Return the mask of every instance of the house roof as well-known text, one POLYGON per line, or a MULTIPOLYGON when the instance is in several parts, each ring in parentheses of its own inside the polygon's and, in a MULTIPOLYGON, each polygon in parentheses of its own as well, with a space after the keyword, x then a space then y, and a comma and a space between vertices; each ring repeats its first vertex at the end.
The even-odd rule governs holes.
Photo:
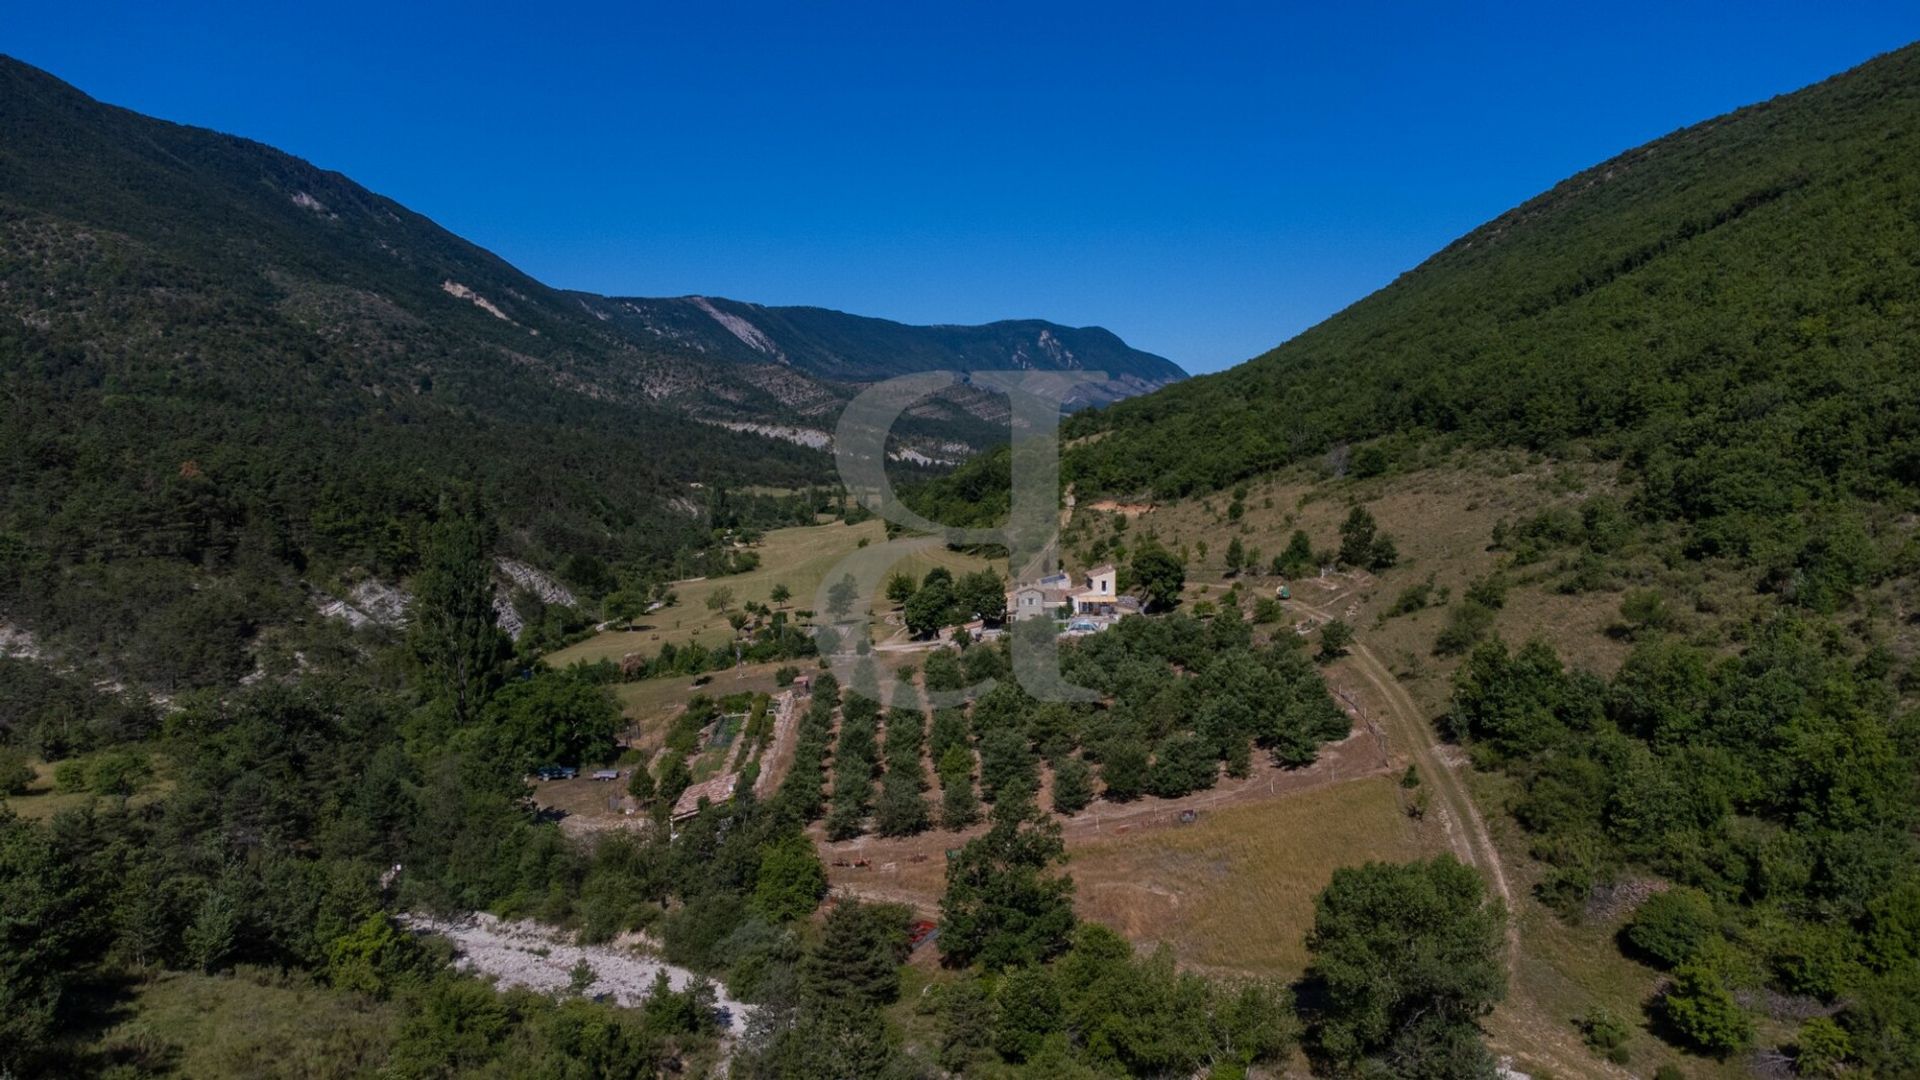
POLYGON ((1116 572, 1115 566, 1110 563, 1106 563, 1092 568, 1086 571, 1086 576, 1090 578, 1106 574, 1111 574, 1116 572))

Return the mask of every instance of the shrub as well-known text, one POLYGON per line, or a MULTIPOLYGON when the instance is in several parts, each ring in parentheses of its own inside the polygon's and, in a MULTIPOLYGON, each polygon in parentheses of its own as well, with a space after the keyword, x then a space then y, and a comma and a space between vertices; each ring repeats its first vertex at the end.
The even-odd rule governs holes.
POLYGON ((1491 631, 1494 620, 1494 611, 1482 603, 1469 599, 1450 608, 1447 624, 1436 637, 1433 651, 1440 656, 1462 655, 1468 651, 1491 631))
POLYGON ((89 777, 86 763, 77 759, 70 759, 58 763, 54 770, 54 779, 56 787, 63 792, 75 793, 87 791, 89 777))
POLYGON ((1675 888, 1651 897, 1641 904, 1625 934, 1627 941, 1637 950, 1667 969, 1677 967, 1692 958, 1704 942, 1718 933, 1718 920, 1711 901, 1704 893, 1692 888, 1675 888))
POLYGON ((1735 1001, 1717 972, 1704 963, 1689 962, 1676 969, 1673 983, 1659 1002, 1658 1014, 1681 1038, 1707 1053, 1723 1057, 1748 1045, 1754 1034, 1751 1020, 1735 1001))
POLYGON ((26 793, 36 774, 25 755, 12 747, 0 747, 0 794, 15 795, 26 793))
POLYGON ((1624 1065, 1629 1057, 1625 1044, 1630 1036, 1630 1029, 1626 1023, 1601 1006, 1596 1006, 1576 1022, 1588 1047, 1615 1064, 1624 1065))

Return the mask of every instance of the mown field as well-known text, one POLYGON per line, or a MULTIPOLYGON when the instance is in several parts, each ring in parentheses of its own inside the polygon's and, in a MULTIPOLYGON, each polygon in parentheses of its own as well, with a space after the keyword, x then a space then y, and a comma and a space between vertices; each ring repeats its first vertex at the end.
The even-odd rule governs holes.
POLYGON ((401 1011, 395 1004, 335 992, 314 982, 310 976, 243 967, 229 974, 213 975, 185 972, 160 972, 127 988, 125 1000, 108 1005, 97 1014, 104 1028, 92 1050, 102 1065, 130 1067, 125 1075, 160 1073, 212 1080, 271 1078, 318 1080, 345 1075, 378 1075, 387 1064, 399 1030, 401 1011))
POLYGON ((1444 849, 1437 826, 1412 820, 1402 809, 1400 788, 1392 777, 1373 777, 1282 795, 1265 801, 1203 812, 1194 823, 1145 829, 1074 845, 1068 869, 1077 884, 1077 907, 1084 917, 1112 926, 1140 944, 1167 943, 1183 963, 1215 971, 1294 977, 1308 962, 1303 940, 1313 921, 1313 900, 1338 867, 1373 861, 1411 861, 1444 849))
MULTIPOLYGON (((724 609, 709 609, 708 600, 719 589, 731 590, 733 609, 748 601, 770 604, 773 587, 784 584, 792 593, 784 608, 791 611, 811 609, 824 579, 840 560, 863 544, 879 544, 885 540, 884 524, 877 519, 850 526, 839 522, 771 531, 753 550, 760 556, 761 566, 747 573, 680 583, 674 586, 677 602, 643 618, 635 629, 609 631, 550 655, 549 663, 561 667, 577 662, 617 661, 632 652, 654 653, 665 643, 684 644, 696 641, 709 647, 723 644, 734 637, 724 609)), ((905 558, 898 568, 919 578, 936 566, 945 566, 957 575, 990 566, 1004 573, 1004 565, 934 546, 905 558)))

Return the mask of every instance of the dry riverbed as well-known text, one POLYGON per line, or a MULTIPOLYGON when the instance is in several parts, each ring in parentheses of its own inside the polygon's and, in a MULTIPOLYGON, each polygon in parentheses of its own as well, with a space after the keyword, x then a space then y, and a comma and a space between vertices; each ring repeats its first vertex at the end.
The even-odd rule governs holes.
MULTIPOLYGON (((658 972, 666 971, 671 988, 680 992, 700 976, 637 951, 631 939, 617 939, 604 945, 579 945, 573 934, 527 920, 509 921, 481 912, 455 919, 444 920, 418 915, 405 916, 401 921, 410 931, 440 935, 454 943, 456 969, 492 979, 499 987, 522 987, 541 993, 560 995, 574 992, 573 972, 583 960, 593 971, 593 980, 580 992, 587 997, 601 997, 625 1008, 641 1005, 651 991, 658 972)), ((744 1031, 753 1007, 730 999, 721 985, 714 982, 717 1010, 724 1032, 735 1037, 744 1031)))

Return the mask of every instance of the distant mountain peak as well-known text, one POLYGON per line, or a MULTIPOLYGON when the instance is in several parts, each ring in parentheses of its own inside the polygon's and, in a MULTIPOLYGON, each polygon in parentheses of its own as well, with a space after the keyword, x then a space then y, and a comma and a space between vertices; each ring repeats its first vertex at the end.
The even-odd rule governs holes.
MULTIPOLYGON (((357 380, 388 393, 387 383, 414 384, 421 376, 401 370, 417 334, 430 327, 442 340, 561 391, 604 402, 664 407, 692 418, 746 432, 832 428, 825 416, 870 382, 917 371, 1022 368, 1107 371, 1114 381, 1089 388, 1083 404, 1111 402, 1186 378, 1170 361, 1133 349, 1105 330, 1076 329, 1036 320, 919 327, 816 307, 776 307, 719 297, 627 298, 551 289, 489 252, 342 176, 257 142, 147 117, 102 103, 31 65, 0 56, 0 208, 55 228, 121 237, 188 277, 212 274, 242 295, 266 301, 263 288, 281 293, 281 312, 302 311, 304 331, 357 341, 372 367, 357 380)), ((977 449, 1004 438, 1004 403, 964 386, 946 393, 902 424, 901 437, 931 455, 954 444, 977 449)))

